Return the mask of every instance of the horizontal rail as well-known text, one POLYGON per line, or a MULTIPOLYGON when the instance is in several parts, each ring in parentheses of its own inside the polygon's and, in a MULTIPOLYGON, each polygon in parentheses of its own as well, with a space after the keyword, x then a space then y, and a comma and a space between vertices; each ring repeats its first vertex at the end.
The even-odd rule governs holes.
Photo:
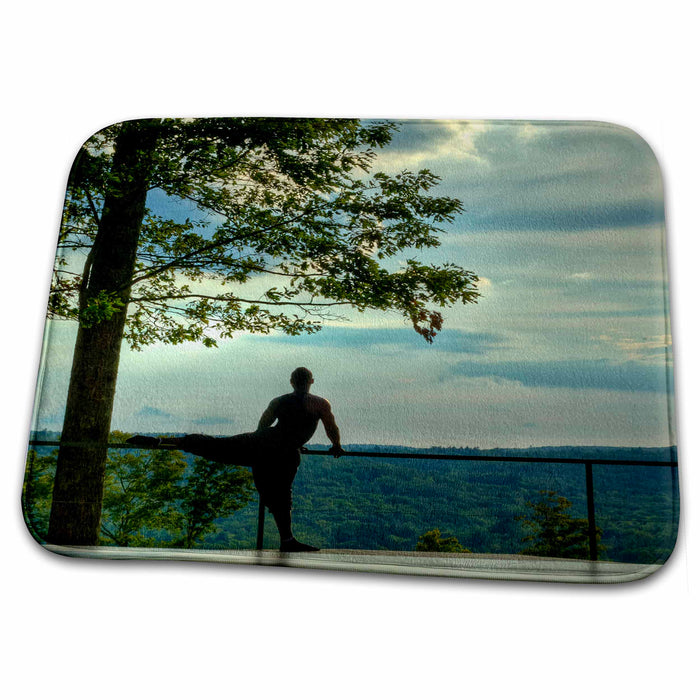
MULTIPOLYGON (((356 457, 443 460, 499 462, 543 463, 616 465, 625 466, 660 466, 677 467, 679 462, 670 460, 626 460, 604 459, 549 457, 521 457, 509 455, 471 455, 440 453, 365 451, 344 451, 341 456, 356 457)), ((150 446, 135 445, 128 443, 107 443, 107 447, 111 449, 150 449, 183 450, 178 446, 165 444, 150 446)), ((30 440, 29 445, 48 446, 59 446, 64 445, 72 447, 88 446, 98 444, 94 442, 70 442, 30 440)), ((305 449, 301 453, 312 455, 330 455, 329 450, 305 449)))
MULTIPOLYGON (((592 459, 582 458, 540 457, 494 456, 476 455, 457 455, 446 453, 417 453, 348 451, 343 454, 347 456, 405 458, 470 461, 553 463, 580 464, 625 465, 662 466, 678 466, 678 461, 592 459)), ((318 450, 305 450, 304 454, 328 455, 328 451, 318 450)))

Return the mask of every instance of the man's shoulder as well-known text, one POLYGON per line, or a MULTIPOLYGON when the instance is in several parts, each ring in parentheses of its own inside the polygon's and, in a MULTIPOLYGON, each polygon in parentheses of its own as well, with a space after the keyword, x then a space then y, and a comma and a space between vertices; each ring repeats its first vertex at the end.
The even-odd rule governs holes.
POLYGON ((289 400, 290 394, 285 394, 276 397, 271 400, 268 406, 269 409, 275 409, 282 404, 283 404, 289 400))
POLYGON ((330 410, 330 402, 324 398, 313 394, 309 394, 309 399, 312 403, 312 405, 320 409, 325 410, 330 410))

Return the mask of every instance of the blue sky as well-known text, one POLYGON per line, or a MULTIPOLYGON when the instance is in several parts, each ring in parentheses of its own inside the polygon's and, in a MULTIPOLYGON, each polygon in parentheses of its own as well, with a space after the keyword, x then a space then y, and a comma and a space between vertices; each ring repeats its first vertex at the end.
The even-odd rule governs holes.
MULTIPOLYGON (((552 444, 665 445, 675 442, 672 411, 670 337, 666 317, 663 194, 659 165, 647 145, 631 131, 601 123, 403 122, 391 145, 380 152, 375 168, 391 172, 428 167, 443 178, 438 191, 462 199, 465 212, 444 230, 441 247, 419 255, 429 262, 455 262, 481 276, 479 304, 447 309, 445 329, 430 347, 397 314, 348 313, 346 320, 330 322, 318 335, 300 337, 239 335, 211 351, 195 345, 146 347, 142 352, 123 351, 112 427, 136 431, 206 432, 225 435, 253 429, 270 398, 288 390, 288 375, 297 365, 307 365, 316 375, 315 391, 332 402, 345 442, 449 446, 512 447, 552 444)), ((44 362, 43 389, 35 423, 39 428, 60 428, 75 330, 68 322, 51 322, 47 328, 52 341, 44 362)), ((265 280, 258 281, 246 293, 263 291, 265 280)))

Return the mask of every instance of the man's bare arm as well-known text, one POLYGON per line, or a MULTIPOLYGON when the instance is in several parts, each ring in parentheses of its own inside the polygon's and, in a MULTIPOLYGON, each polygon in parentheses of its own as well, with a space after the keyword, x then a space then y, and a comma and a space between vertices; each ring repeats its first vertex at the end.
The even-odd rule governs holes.
POLYGON ((263 413, 259 421, 258 425, 257 430, 261 430, 265 428, 269 427, 275 422, 276 418, 274 401, 271 402, 263 413))
POLYGON ((341 445, 340 432, 336 422, 329 403, 325 401, 321 415, 321 419, 326 433, 332 444, 331 453, 338 457, 344 451, 341 445))

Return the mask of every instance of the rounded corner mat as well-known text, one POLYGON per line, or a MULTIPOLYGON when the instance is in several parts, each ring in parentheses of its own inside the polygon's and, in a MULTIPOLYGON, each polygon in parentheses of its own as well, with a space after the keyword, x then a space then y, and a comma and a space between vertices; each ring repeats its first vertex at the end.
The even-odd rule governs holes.
POLYGON ((657 570, 674 550, 679 514, 678 468, 662 181, 656 158, 644 140, 626 128, 597 122, 218 118, 151 118, 111 124, 86 141, 71 168, 56 252, 22 498, 25 520, 33 537, 52 551, 71 556, 201 561, 474 578, 610 583, 641 579, 657 570))

